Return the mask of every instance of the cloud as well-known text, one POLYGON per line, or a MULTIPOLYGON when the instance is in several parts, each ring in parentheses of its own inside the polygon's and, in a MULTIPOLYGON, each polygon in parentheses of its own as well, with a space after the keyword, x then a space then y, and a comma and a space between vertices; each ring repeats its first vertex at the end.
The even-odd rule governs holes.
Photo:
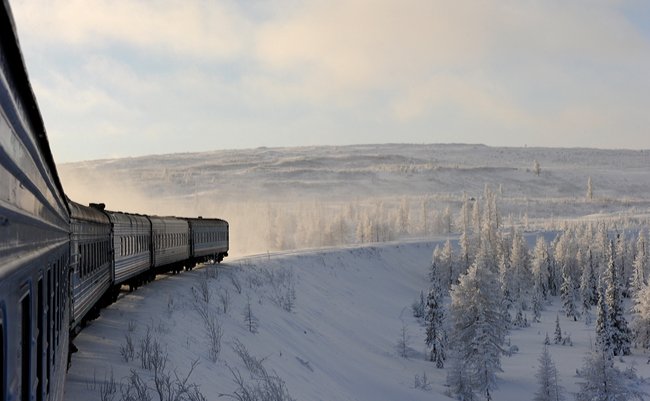
MULTIPOLYGON (((143 133, 161 140, 155 149, 172 152, 186 149, 171 137, 180 132, 219 147, 208 127, 238 132, 240 146, 274 143, 267 133, 274 132, 297 145, 356 139, 352 134, 327 135, 325 127, 363 133, 379 142, 436 140, 429 134, 451 129, 461 139, 473 142, 574 146, 588 140, 587 133, 600 136, 584 145, 612 146, 612 132, 624 147, 650 146, 645 129, 650 121, 642 107, 650 102, 650 30, 629 15, 649 13, 646 2, 619 0, 444 1, 440 0, 277 0, 242 2, 231 0, 215 2, 167 0, 153 2, 57 0, 53 1, 23 0, 12 2, 21 39, 43 113, 54 117, 57 131, 91 130, 93 135, 121 132, 133 135, 143 133), (66 120, 86 122, 73 127, 66 120)), ((237 148, 237 139, 223 134, 227 143, 237 148)))
POLYGON ((148 52, 170 53, 176 56, 189 56, 203 58, 221 58, 240 53, 245 41, 248 24, 232 7, 232 3, 225 2, 207 2, 172 0, 148 2, 121 0, 95 0, 91 1, 75 0, 33 1, 28 0, 14 2, 15 13, 21 17, 21 29, 45 44, 98 47, 117 42, 144 49, 148 52))

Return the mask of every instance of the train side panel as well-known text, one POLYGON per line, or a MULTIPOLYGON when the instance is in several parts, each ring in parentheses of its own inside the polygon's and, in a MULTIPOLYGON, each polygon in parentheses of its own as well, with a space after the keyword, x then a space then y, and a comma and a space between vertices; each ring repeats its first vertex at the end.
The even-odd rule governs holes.
POLYGON ((107 211, 113 227, 114 268, 113 269, 114 275, 113 279, 114 285, 120 285, 135 277, 148 271, 152 265, 151 260, 151 221, 145 216, 126 213, 107 211))
POLYGON ((25 69, 8 1, 2 0, 0 4, 0 400, 58 400, 62 399, 69 339, 69 277, 68 273, 69 245, 69 212, 52 157, 41 117, 25 69))
POLYGON ((194 262, 204 262, 211 260, 221 262, 225 256, 228 256, 229 242, 228 224, 225 220, 217 219, 191 218, 187 218, 190 228, 190 244, 191 256, 194 262))
POLYGON ((153 261, 153 266, 160 271, 165 269, 179 271, 185 261, 189 259, 190 255, 189 244, 189 225, 187 221, 176 217, 169 217, 149 216, 152 227, 153 261))
POLYGON ((78 329, 85 318, 93 318, 97 316, 98 303, 111 284, 111 278, 112 250, 110 238, 111 225, 108 217, 100 211, 93 208, 84 206, 70 201, 72 237, 70 266, 72 275, 72 314, 71 329, 78 329), (94 311, 88 316, 90 310, 94 311))

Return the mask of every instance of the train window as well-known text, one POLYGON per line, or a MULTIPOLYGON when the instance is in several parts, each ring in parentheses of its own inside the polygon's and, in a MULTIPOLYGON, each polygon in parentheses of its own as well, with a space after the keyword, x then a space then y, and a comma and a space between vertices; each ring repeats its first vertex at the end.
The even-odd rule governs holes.
POLYGON ((43 371, 43 356, 44 328, 44 313, 45 305, 43 289, 43 279, 39 277, 37 288, 38 303, 37 324, 37 350, 36 354, 37 362, 37 378, 38 382, 37 393, 37 401, 42 401, 43 399, 44 386, 43 371))
POLYGON ((5 394, 5 379, 6 363, 5 359, 4 322, 2 312, 0 308, 0 399, 6 400, 7 398, 5 394))
POLYGON ((53 305, 52 300, 52 270, 50 267, 47 272, 47 292, 46 294, 47 298, 46 321, 47 328, 46 333, 47 339, 46 360, 47 366, 46 365, 47 384, 47 388, 46 390, 49 395, 50 389, 51 366, 53 362, 51 361, 52 355, 52 345, 53 337, 52 332, 53 328, 52 319, 53 318, 52 309, 53 305))
POLYGON ((21 371, 21 401, 30 401, 31 377, 31 325, 32 321, 31 310, 31 297, 29 292, 20 300, 21 326, 21 344, 20 349, 21 371))
POLYGON ((53 271, 54 281, 53 285, 54 293, 53 305, 54 311, 54 317, 53 315, 54 323, 53 339, 55 350, 54 355, 56 355, 56 349, 58 345, 59 327, 59 282, 58 263, 54 265, 54 273, 53 271))

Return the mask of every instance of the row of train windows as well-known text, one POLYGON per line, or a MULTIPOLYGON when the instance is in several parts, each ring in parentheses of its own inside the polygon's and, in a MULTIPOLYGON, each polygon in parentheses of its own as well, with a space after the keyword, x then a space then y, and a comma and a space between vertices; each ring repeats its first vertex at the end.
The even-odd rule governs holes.
POLYGON ((134 235, 132 236, 124 236, 120 237, 120 255, 125 256, 131 255, 143 252, 149 250, 149 235, 134 235))
POLYGON ((107 240, 96 242, 80 244, 78 249, 79 253, 79 272, 81 279, 89 275, 90 275, 106 263, 110 262, 110 242, 107 238, 107 240))
MULTIPOLYGON (((64 268, 66 264, 65 258, 61 257, 38 281, 34 294, 34 288, 27 287, 17 306, 18 314, 15 324, 18 326, 13 331, 20 338, 20 343, 16 349, 18 356, 18 364, 14 365, 15 369, 20 369, 20 395, 19 400, 24 401, 36 400, 43 401, 50 392, 52 384, 51 379, 55 370, 56 359, 62 330, 68 330, 64 323, 64 311, 67 306, 67 293, 68 283, 64 268), (36 348, 31 347, 34 334, 36 338, 36 348), (36 362, 36 378, 32 374, 32 368, 36 362), (33 316, 33 302, 36 303, 36 316, 33 316), (31 394, 35 387, 36 394, 31 394)), ((5 352, 6 346, 13 346, 17 344, 6 344, 7 340, 15 337, 4 335, 9 326, 0 309, 0 399, 8 399, 6 380, 7 376, 7 356, 5 352)))
POLYGON ((157 234, 155 238, 156 245, 156 249, 167 248, 182 246, 188 246, 188 235, 185 233, 169 233, 167 234, 157 234))
POLYGON ((218 232, 195 232, 195 241, 199 243, 205 243, 221 241, 227 241, 227 232, 222 231, 218 232))

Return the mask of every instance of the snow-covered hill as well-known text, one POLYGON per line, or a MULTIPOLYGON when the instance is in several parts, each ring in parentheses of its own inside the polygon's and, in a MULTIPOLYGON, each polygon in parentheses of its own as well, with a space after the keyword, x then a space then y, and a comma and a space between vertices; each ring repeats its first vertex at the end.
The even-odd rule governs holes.
MULTIPOLYGON (((199 361, 188 382, 197 384, 208 400, 226 399, 219 394, 234 394, 238 389, 233 373, 239 371, 246 386, 256 382, 235 350, 239 342, 255 360, 262 361, 268 373, 284 381, 289 395, 298 400, 444 400, 446 370, 437 369, 434 364, 425 360, 424 329, 411 313, 411 304, 428 285, 427 275, 434 242, 417 242, 297 253, 269 254, 228 261, 224 264, 166 277, 121 298, 80 334, 75 341, 80 351, 73 356, 66 387, 66 400, 100 400, 101 383, 112 374, 116 382, 127 383, 133 371, 153 390, 153 371, 142 368, 139 356, 147 330, 168 357, 167 370, 184 378, 193 361, 199 361), (208 310, 222 329, 221 350, 215 363, 210 357, 210 337, 199 311, 203 302, 203 282, 209 290, 208 310), (129 337, 134 345, 133 359, 126 362, 120 355, 129 337), (249 302, 256 326, 252 334, 244 315, 249 302), (407 339, 407 358, 402 357, 398 346, 405 328, 407 339), (415 380, 426 374, 429 390, 415 389, 415 380)), ((517 346, 518 352, 502 359, 503 369, 493 399, 508 401, 530 400, 537 389, 536 372, 546 333, 552 338, 560 303, 557 299, 543 311, 541 323, 509 332, 509 344, 517 346)), ((550 345, 550 352, 559 370, 561 384, 570 394, 578 390, 576 373, 593 341, 593 327, 567 319, 559 312, 562 330, 571 337, 573 346, 550 345)), ((637 354, 624 358, 624 366, 635 367, 640 377, 650 377, 650 365, 646 364, 648 356, 637 354)), ((115 388, 119 399, 120 387, 118 383, 115 388)))
MULTIPOLYGON (((564 220, 587 216, 624 218, 650 214, 650 151, 530 148, 496 148, 479 145, 420 145, 389 144, 334 147, 264 148, 93 161, 60 165, 60 175, 69 197, 81 203, 105 202, 109 209, 161 215, 199 215, 226 218, 231 224, 232 249, 235 254, 363 242, 354 237, 365 220, 376 220, 375 225, 395 220, 398 208, 406 205, 409 222, 407 237, 425 236, 430 233, 423 229, 424 212, 431 223, 448 208, 455 220, 460 210, 464 195, 479 199, 487 185, 498 194, 500 211, 507 223, 546 228, 559 226, 564 220), (321 234, 329 229, 326 224, 343 219, 348 226, 336 239, 324 238, 321 234), (593 184, 593 199, 586 200, 587 183, 590 176, 593 184), (532 169, 537 159, 541 168, 538 176, 532 169)), ((428 228, 435 234, 444 231, 428 228)))
POLYGON ((60 165, 60 173, 67 190, 84 201, 101 196, 102 192, 87 195, 78 185, 93 188, 111 187, 116 181, 127 188, 135 186, 142 195, 161 197, 183 197, 197 193, 231 199, 254 197, 272 200, 284 200, 288 197, 322 197, 326 199, 348 199, 357 197, 434 194, 466 194, 479 197, 485 185, 502 186, 507 197, 584 199, 588 178, 592 177, 596 196, 603 198, 619 199, 622 195, 630 201, 647 200, 650 196, 650 150, 617 150, 538 148, 505 148, 458 144, 386 144, 327 147, 263 148, 241 150, 226 150, 189 154, 178 154, 73 163, 60 165), (541 173, 537 177, 532 170, 535 159, 540 163, 541 173))

